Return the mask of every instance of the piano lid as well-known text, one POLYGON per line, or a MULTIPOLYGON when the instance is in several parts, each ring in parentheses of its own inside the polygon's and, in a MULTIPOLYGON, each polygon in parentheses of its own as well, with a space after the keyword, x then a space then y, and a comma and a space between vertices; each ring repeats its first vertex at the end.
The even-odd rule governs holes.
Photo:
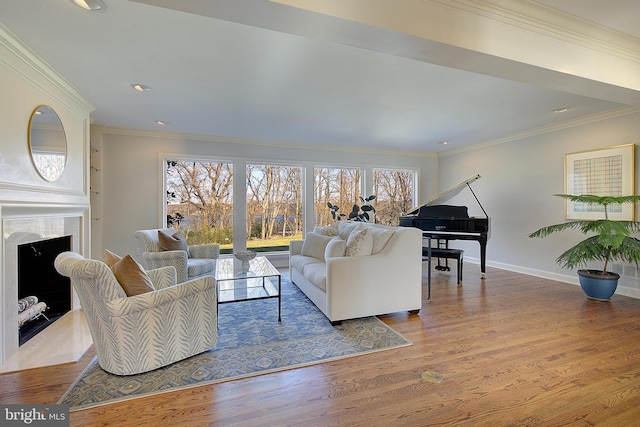
MULTIPOLYGON (((465 186, 469 186, 469 190, 472 188, 468 185, 481 177, 477 174, 456 185, 430 199, 426 202, 412 210, 407 213, 406 215, 416 214, 422 206, 425 206, 431 204, 435 204, 432 202, 438 201, 440 204, 451 198, 459 193, 465 186)), ((482 206, 476 198, 486 216, 486 214, 482 206)), ((475 192, 473 195, 475 196, 475 192)))

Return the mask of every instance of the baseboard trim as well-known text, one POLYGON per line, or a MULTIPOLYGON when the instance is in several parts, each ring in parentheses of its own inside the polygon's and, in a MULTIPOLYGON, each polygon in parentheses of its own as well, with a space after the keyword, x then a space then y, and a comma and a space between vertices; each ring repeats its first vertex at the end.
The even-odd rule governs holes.
MULTIPOLYGON (((503 263, 493 262, 488 261, 487 266, 500 269, 537 277, 571 284, 579 286, 579 282, 577 274, 562 274, 541 270, 503 263)), ((640 299, 640 290, 630 286, 625 282, 625 278, 622 276, 615 293, 616 294, 640 299)), ((479 258, 465 257, 465 262, 469 262, 475 264, 480 264, 479 258)))

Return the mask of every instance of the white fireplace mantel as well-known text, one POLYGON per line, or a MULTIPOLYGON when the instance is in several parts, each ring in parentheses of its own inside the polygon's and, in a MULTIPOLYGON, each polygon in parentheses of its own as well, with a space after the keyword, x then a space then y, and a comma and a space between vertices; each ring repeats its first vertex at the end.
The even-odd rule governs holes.
MULTIPOLYGON (((17 260, 17 251, 18 245, 51 238, 72 235, 72 251, 84 254, 89 246, 89 240, 90 208, 85 205, 11 204, 0 204, 0 224, 2 235, 2 248, 0 259, 0 269, 3 273, 0 279, 0 304, 3 314, 0 318, 0 330, 2 334, 0 345, 2 363, 18 351, 17 305, 18 295, 17 260)), ((72 309, 77 309, 80 305, 74 291, 72 298, 72 309)))

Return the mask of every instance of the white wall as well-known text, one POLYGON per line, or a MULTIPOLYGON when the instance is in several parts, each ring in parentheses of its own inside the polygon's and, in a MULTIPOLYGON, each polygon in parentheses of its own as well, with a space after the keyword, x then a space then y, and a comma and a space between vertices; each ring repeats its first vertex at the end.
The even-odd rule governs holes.
MULTIPOLYGON (((477 172, 482 176, 472 186, 490 218, 491 235, 487 247, 487 264, 493 266, 575 283, 577 279, 574 272, 561 269, 554 260, 566 249, 583 237, 577 233, 560 234, 542 239, 528 239, 528 234, 543 226, 564 222, 564 201, 551 195, 564 192, 564 154, 640 142, 640 110, 627 109, 620 111, 620 116, 610 117, 504 143, 444 156, 439 159, 439 185, 441 190, 477 172)), ((470 207, 470 214, 478 216, 481 212, 467 190, 451 200, 450 204, 463 204, 470 207)), ((476 243, 456 241, 455 246, 465 249, 465 258, 479 258, 479 247, 476 243)), ((619 293, 640 297, 637 283, 621 283, 619 293)), ((640 154, 636 151, 636 190, 640 188, 638 184, 640 163, 637 158, 640 154)))
MULTIPOLYGON (((11 34, 0 23, 0 142, 0 227, 2 234, 2 244, 0 248, 0 315, 0 365, 18 349, 16 309, 17 293, 16 266, 6 260, 7 239, 11 231, 5 228, 5 220, 44 217, 80 218, 80 229, 73 243, 73 250, 87 254, 90 240, 89 210, 90 212, 87 139, 89 115, 92 108, 65 80, 11 34), (39 105, 47 105, 53 108, 61 119, 67 139, 67 161, 62 176, 54 182, 48 182, 41 178, 32 163, 28 143, 28 125, 32 113, 39 105)), ((77 297, 73 305, 77 308, 77 297)))
MULTIPOLYGON (((95 243, 93 258, 100 259, 104 248, 120 254, 131 253, 136 259, 141 260, 139 245, 133 236, 135 230, 162 226, 162 193, 163 165, 160 159, 164 154, 183 155, 233 161, 241 170, 245 161, 288 161, 310 167, 329 164, 365 167, 365 176, 373 167, 402 168, 418 169, 420 173, 418 201, 425 200, 437 191, 437 157, 430 155, 411 153, 401 155, 385 152, 348 151, 337 148, 333 150, 300 147, 292 144, 260 141, 232 140, 221 138, 203 138, 165 134, 153 134, 93 127, 92 138, 100 139, 102 164, 101 173, 102 219, 93 222, 94 238, 99 227, 103 238, 102 244, 95 243)), ((238 195, 235 207, 241 207, 245 195, 238 195)))

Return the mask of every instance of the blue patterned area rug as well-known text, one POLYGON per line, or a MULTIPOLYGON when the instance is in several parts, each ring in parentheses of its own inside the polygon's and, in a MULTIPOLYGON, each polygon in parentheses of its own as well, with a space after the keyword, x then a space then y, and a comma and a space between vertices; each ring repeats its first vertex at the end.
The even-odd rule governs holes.
POLYGON ((277 299, 257 300, 219 305, 219 328, 218 343, 216 348, 196 356, 150 372, 132 376, 118 376, 102 371, 95 357, 58 403, 69 405, 71 411, 187 388, 227 381, 307 366, 368 353, 411 345, 407 340, 375 317, 343 321, 341 325, 332 326, 328 320, 302 292, 288 280, 288 272, 282 277, 282 322, 277 322, 277 299))

